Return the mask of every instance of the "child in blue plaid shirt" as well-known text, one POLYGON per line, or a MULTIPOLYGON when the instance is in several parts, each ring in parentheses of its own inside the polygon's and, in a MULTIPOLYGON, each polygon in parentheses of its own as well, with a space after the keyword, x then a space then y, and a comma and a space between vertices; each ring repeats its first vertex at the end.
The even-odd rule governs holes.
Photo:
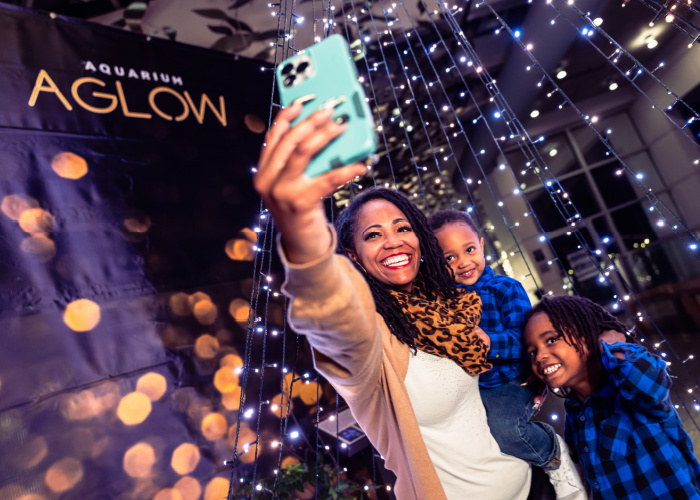
POLYGON ((582 500, 586 498, 584 488, 569 455, 567 446, 550 425, 540 422, 529 422, 539 403, 539 399, 526 381, 530 373, 522 339, 522 330, 527 312, 531 307, 527 294, 519 282, 509 277, 495 274, 485 263, 483 241, 474 222, 468 214, 458 211, 447 210, 435 212, 429 219, 429 223, 455 276, 458 287, 477 292, 482 302, 482 315, 477 332, 490 346, 487 360, 494 365, 492 369, 480 375, 480 391, 491 432, 502 452, 544 469, 553 485, 558 500, 582 500))
POLYGON ((582 466, 594 499, 666 500, 700 499, 700 465, 693 452, 693 446, 669 397, 671 382, 664 361, 639 345, 626 342, 625 327, 600 306, 585 298, 565 296, 545 299, 528 313, 524 337, 533 370, 540 379, 552 389, 566 388, 569 392, 566 397, 565 436, 582 466))

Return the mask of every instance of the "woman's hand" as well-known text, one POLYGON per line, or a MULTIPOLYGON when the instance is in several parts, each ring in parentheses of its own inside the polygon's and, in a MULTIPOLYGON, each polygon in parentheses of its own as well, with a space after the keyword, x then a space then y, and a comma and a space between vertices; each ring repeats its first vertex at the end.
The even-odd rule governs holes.
POLYGON ((261 152, 254 184, 282 236, 282 242, 289 261, 298 264, 310 262, 324 254, 331 244, 331 236, 328 230, 322 199, 332 194, 337 188, 355 177, 365 173, 366 167, 360 164, 334 169, 322 175, 312 178, 306 176, 304 172, 312 158, 345 130, 346 126, 331 121, 333 110, 329 109, 316 112, 292 128, 291 123, 301 112, 302 104, 297 103, 279 112, 273 125, 266 135, 266 144, 261 152))

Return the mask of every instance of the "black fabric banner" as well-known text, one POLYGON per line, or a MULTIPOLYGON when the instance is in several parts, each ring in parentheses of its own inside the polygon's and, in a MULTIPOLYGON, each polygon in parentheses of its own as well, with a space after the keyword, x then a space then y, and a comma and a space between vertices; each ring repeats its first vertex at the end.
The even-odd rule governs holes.
MULTIPOLYGON (((229 469, 221 464, 232 457, 239 397, 238 372, 248 319, 255 237, 260 205, 250 181, 268 119, 272 71, 262 71, 260 63, 134 34, 5 6, 0 8, 0 354, 0 499, 222 498, 228 488, 229 469)), ((272 305, 272 316, 281 318, 282 302, 272 305)))

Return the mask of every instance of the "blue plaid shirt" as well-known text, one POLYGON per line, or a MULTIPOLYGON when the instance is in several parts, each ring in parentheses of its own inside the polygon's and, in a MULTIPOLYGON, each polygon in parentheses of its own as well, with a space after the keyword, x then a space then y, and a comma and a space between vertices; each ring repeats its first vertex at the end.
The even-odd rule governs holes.
POLYGON ((693 446, 669 397, 670 380, 665 362, 638 345, 621 342, 609 345, 603 343, 602 359, 605 379, 596 391, 583 403, 571 395, 566 401, 566 438, 583 466, 588 483, 595 499, 666 499, 671 500, 700 499, 700 465, 693 453, 693 446), (626 360, 621 360, 612 355, 611 351, 625 352, 626 360))
POLYGON ((486 266, 482 274, 474 285, 458 285, 458 287, 477 293, 482 302, 482 315, 479 325, 489 336, 492 341, 487 360, 493 364, 493 369, 480 375, 480 386, 486 388, 493 388, 504 384, 522 375, 524 370, 530 364, 525 362, 525 352, 522 340, 522 329, 524 325, 526 312, 531 308, 529 298, 523 287, 518 281, 503 275, 496 275, 490 267, 486 266))

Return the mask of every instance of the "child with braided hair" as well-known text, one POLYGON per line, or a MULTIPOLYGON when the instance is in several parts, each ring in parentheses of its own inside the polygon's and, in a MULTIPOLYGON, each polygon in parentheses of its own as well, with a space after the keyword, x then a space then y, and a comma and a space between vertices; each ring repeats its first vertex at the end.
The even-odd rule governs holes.
POLYGON ((534 373, 551 389, 567 389, 566 402, 565 437, 582 466, 594 499, 666 499, 670 500, 700 499, 700 465, 693 452, 693 446, 669 397, 671 381, 664 361, 641 346, 627 341, 625 326, 596 303, 582 297, 564 296, 544 299, 528 312, 524 333, 524 340, 534 373))
POLYGON ((482 302, 482 313, 477 333, 489 337, 490 347, 487 359, 494 367, 480 375, 479 388, 491 431, 502 452, 514 456, 542 469, 547 473, 558 500, 586 500, 585 489, 570 457, 567 445, 552 427, 542 422, 529 421, 543 399, 528 381, 530 372, 522 338, 522 330, 527 312, 531 307, 527 293, 519 282, 507 276, 496 274, 485 262, 482 239, 475 223, 467 213, 455 210, 443 210, 433 214, 427 219, 453 272, 458 287, 478 294, 482 302))

